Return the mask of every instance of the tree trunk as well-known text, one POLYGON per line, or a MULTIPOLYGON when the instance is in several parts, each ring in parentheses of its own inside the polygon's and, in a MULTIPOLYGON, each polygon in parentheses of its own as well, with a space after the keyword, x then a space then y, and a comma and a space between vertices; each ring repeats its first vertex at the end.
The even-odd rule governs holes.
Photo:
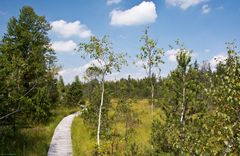
POLYGON ((182 98, 182 110, 181 115, 180 122, 183 126, 185 124, 185 120, 186 106, 186 95, 185 80, 185 74, 183 74, 183 83, 182 98))
MULTIPOLYGON (((153 77, 151 77, 151 118, 152 122, 151 122, 153 125, 154 117, 154 88, 153 81, 153 77)), ((151 147, 152 151, 154 148, 152 138, 151 136, 151 147)))
POLYGON ((151 112, 152 122, 153 124, 154 116, 154 86, 152 81, 154 80, 151 80, 151 112))
POLYGON ((99 111, 98 122, 97 138, 98 149, 100 149, 100 135, 101 121, 101 116, 103 103, 104 97, 104 90, 105 92, 104 83, 104 77, 102 81, 102 85, 101 88, 102 86, 101 100, 99 111))

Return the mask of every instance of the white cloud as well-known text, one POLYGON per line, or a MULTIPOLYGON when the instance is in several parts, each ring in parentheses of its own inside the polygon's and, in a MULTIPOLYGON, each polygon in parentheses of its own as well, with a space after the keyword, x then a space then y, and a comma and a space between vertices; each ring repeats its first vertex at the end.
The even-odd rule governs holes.
MULTIPOLYGON (((176 58, 177 54, 179 51, 179 49, 171 49, 167 51, 166 52, 165 54, 170 62, 177 62, 176 58)), ((192 58, 195 58, 199 56, 199 53, 195 52, 191 52, 190 55, 192 58)))
POLYGON ((222 62, 226 62, 225 61, 227 58, 227 56, 220 54, 215 56, 209 61, 209 62, 213 70, 214 69, 215 69, 218 63, 222 62))
POLYGON ((58 20, 51 23, 52 29, 53 32, 58 34, 64 37, 64 38, 68 38, 74 36, 76 36, 82 38, 87 38, 91 36, 92 34, 91 30, 86 26, 82 24, 78 20, 74 22, 67 22, 63 20, 58 20))
POLYGON ((200 4, 201 3, 208 1, 206 0, 165 0, 165 1, 167 4, 175 7, 179 7, 183 10, 187 10, 189 7, 200 4))
POLYGON ((64 69, 58 72, 60 73, 57 74, 61 75, 66 83, 70 83, 70 82, 74 81, 75 76, 80 76, 78 77, 82 80, 84 74, 84 70, 83 72, 82 67, 76 67, 74 68, 70 68, 64 69))
POLYGON ((137 66, 135 67, 141 67, 142 69, 143 66, 147 66, 147 61, 138 60, 138 62, 137 60, 134 64, 137 66))
POLYGON ((203 5, 202 8, 202 13, 205 14, 209 13, 211 10, 211 8, 206 4, 207 5, 203 5))
POLYGON ((121 11, 123 10, 113 10, 110 14, 111 18, 111 22, 110 24, 114 26, 124 26, 139 25, 156 22, 155 21, 157 17, 156 8, 156 7, 154 3, 153 2, 149 2, 143 1, 143 2, 127 10, 121 11))
MULTIPOLYGON (((99 66, 101 65, 96 60, 92 60, 85 64, 78 67, 68 68, 64 69, 59 72, 59 75, 63 76, 64 80, 66 83, 70 83, 74 81, 75 77, 75 76, 79 76, 79 77, 81 81, 85 81, 84 77, 86 69, 94 64, 94 65, 99 66)), ((111 74, 106 76, 106 80, 108 81, 112 81, 119 80, 122 78, 123 78, 127 79, 129 74, 130 76, 131 74, 131 78, 138 79, 140 79, 146 77, 146 75, 145 71, 141 68, 133 68, 131 72, 123 72, 125 71, 119 72, 114 72, 111 74)), ((141 61, 138 61, 139 65, 141 65, 141 61)))
POLYGON ((176 62, 176 56, 179 50, 180 49, 172 49, 167 51, 166 50, 166 55, 169 61, 172 62, 176 62))
POLYGON ((104 61, 100 60, 101 61, 93 60, 91 61, 83 66, 83 67, 86 71, 86 69, 92 66, 100 67, 101 68, 105 66, 103 65, 106 65, 104 61))
MULTIPOLYGON (((70 82, 74 81, 75 76, 80 76, 78 77, 82 80, 84 80, 85 71, 91 66, 96 65, 94 66, 100 67, 102 63, 103 64, 104 64, 103 62, 99 63, 97 60, 93 60, 85 64, 78 67, 64 69, 60 71, 59 70, 59 75, 63 76, 64 80, 66 83, 70 83, 70 82)), ((108 76, 106 79, 108 80, 108 76)), ((110 77, 112 77, 111 75, 110 77)))
POLYGON ((54 41, 52 44, 52 48, 57 52, 73 52, 74 50, 77 46, 77 45, 74 41, 70 40, 68 41, 54 41))
POLYGON ((120 3, 122 0, 107 0, 107 5, 116 4, 120 3))

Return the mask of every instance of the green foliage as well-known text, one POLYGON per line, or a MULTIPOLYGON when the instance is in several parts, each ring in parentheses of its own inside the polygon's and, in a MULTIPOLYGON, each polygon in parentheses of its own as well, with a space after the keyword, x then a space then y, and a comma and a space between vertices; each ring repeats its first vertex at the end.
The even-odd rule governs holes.
POLYGON ((50 110, 51 116, 49 120, 43 124, 33 125, 32 126, 22 125, 22 128, 16 130, 15 134, 5 126, 0 125, 0 155, 14 155, 14 154, 18 156, 46 156, 48 151, 49 146, 55 129, 64 116, 68 115, 74 112, 78 111, 78 108, 72 107, 61 107, 61 106, 50 110))
MULTIPOLYGON (((51 48, 50 40, 47 35, 48 32, 51 28, 50 24, 47 22, 44 16, 38 16, 31 7, 25 6, 20 10, 19 18, 13 17, 11 18, 8 24, 7 31, 2 37, 0 47, 0 118, 1 116, 0 125, 0 154, 12 152, 18 155, 36 155, 37 151, 43 151, 38 155, 45 155, 48 145, 48 140, 45 139, 45 132, 39 132, 35 129, 29 131, 24 129, 30 126, 37 127, 36 124, 47 122, 51 116, 50 109, 57 101, 58 97, 58 93, 56 89, 56 79, 54 78, 56 74, 55 58, 55 54, 51 48), (39 149, 37 150, 36 145, 39 149)), ((51 134, 47 134, 47 137, 51 137, 52 131, 51 134)))
MULTIPOLYGON (((105 36, 101 39, 95 38, 97 37, 92 36, 89 42, 90 43, 80 43, 78 51, 82 52, 81 53, 82 58, 86 58, 86 55, 98 62, 92 64, 87 70, 86 75, 91 78, 94 77, 100 81, 101 89, 101 96, 98 98, 102 101, 98 102, 100 103, 98 114, 97 139, 98 150, 101 150, 100 141, 100 137, 101 125, 103 124, 107 125, 107 122, 100 121, 105 117, 101 117, 103 116, 107 116, 107 114, 101 112, 104 111, 103 105, 105 103, 106 103, 104 99, 105 91, 105 78, 109 73, 110 75, 113 71, 117 71, 119 72, 122 66, 126 64, 127 64, 127 62, 125 58, 126 54, 118 53, 113 52, 112 43, 109 41, 107 36, 105 36)), ((105 106, 104 107, 108 109, 109 109, 105 106)))
POLYGON ((87 83, 81 83, 78 77, 71 84, 65 85, 62 76, 57 82, 56 77, 59 69, 55 64, 56 58, 47 35, 51 27, 44 17, 37 15, 31 7, 26 6, 21 9, 18 18, 12 17, 8 23, 7 32, 3 35, 0 44, 0 154, 12 152, 18 155, 45 155, 54 129, 60 119, 70 112, 66 107, 67 112, 54 116, 53 108, 61 107, 61 105, 70 106, 84 105, 86 100, 86 108, 83 112, 82 117, 75 120, 72 131, 74 136, 81 136, 82 141, 73 137, 74 154, 79 155, 127 155, 131 156, 152 155, 240 155, 240 57, 234 42, 227 44, 227 59, 217 65, 216 71, 212 71, 210 65, 205 62, 201 68, 197 61, 191 64, 191 52, 177 41, 178 51, 176 58, 178 65, 166 78, 160 78, 161 64, 165 63, 161 60, 164 54, 163 50, 157 47, 157 42, 150 38, 147 28, 140 40, 143 44, 140 53, 137 58, 142 64, 147 73, 147 77, 142 79, 134 79, 129 75, 128 79, 121 79, 117 81, 105 81, 106 77, 115 71, 119 72, 123 65, 127 65, 126 54, 113 52, 112 44, 107 36, 100 39, 93 36, 88 43, 79 43, 79 50, 82 58, 89 57, 93 62, 86 72, 87 83), (93 142, 96 133, 100 134, 101 125, 101 147, 99 141, 97 147, 93 142), (152 112, 148 111, 149 102, 152 106, 152 112), (139 101, 135 99, 152 99, 139 101), (118 98, 111 101, 111 98, 118 98), (153 111, 154 105, 156 112, 153 111))
POLYGON ((60 76, 58 81, 57 82, 57 91, 59 94, 59 100, 58 100, 60 104, 65 104, 66 100, 67 89, 64 83, 63 78, 64 77, 60 76))
MULTIPOLYGON (((98 84, 91 93, 91 99, 90 97, 89 102, 86 106, 86 110, 84 112, 83 110, 82 116, 84 120, 84 121, 93 131, 93 135, 97 133, 96 129, 98 122, 98 111, 100 106, 101 94, 101 90, 98 84)), ((103 138, 106 138, 108 135, 108 130, 110 129, 109 122, 110 124, 110 119, 108 115, 108 113, 110 106, 110 99, 107 92, 105 96, 103 108, 102 106, 102 116, 101 134, 103 138)))
MULTIPOLYGON (((228 154, 230 153, 235 154, 239 154, 239 142, 240 122, 239 124, 240 118, 240 102, 239 104, 240 96, 240 57, 237 53, 234 41, 233 43, 228 43, 227 51, 228 49, 228 57, 224 62, 220 62, 217 67, 217 70, 214 76, 214 81, 213 85, 209 90, 209 94, 212 99, 213 103, 217 106, 216 113, 220 115, 222 127, 224 127, 224 130, 220 131, 223 134, 219 138, 222 145, 215 147, 219 149, 222 147, 223 151, 218 151, 218 153, 228 154)), ((219 129, 213 129, 213 133, 217 135, 219 132, 219 129)))
POLYGON ((152 71, 154 67, 158 69, 160 69, 160 65, 164 63, 162 60, 162 57, 164 54, 163 50, 159 48, 157 48, 157 42, 150 38, 149 37, 148 33, 148 29, 149 28, 145 29, 144 35, 142 36, 140 41, 144 42, 143 43, 143 46, 141 48, 141 53, 137 55, 137 59, 141 60, 144 63, 142 64, 143 68, 147 71, 149 77, 153 76, 152 75, 152 71))
MULTIPOLYGON (((45 121, 49 116, 50 102, 56 102, 53 95, 54 91, 54 77, 55 73, 51 71, 56 67, 54 66, 55 58, 54 53, 51 47, 49 38, 47 36, 47 32, 51 29, 50 24, 46 20, 44 16, 38 16, 31 7, 25 6, 20 10, 20 14, 18 18, 13 17, 9 20, 7 33, 4 34, 0 48, 1 54, 1 69, 3 77, 4 87, 2 96, 5 100, 4 113, 9 113, 21 108, 21 113, 24 117, 18 117, 21 121, 30 111, 31 117, 29 117, 35 121, 45 121)), ((1 110, 1 115, 3 114, 1 110)))
POLYGON ((92 153, 92 149, 94 149, 95 143, 95 137, 93 138, 91 134, 91 130, 87 124, 84 124, 84 122, 82 118, 78 117, 76 117, 73 122, 71 130, 72 141, 73 149, 73 155, 76 156, 82 156, 80 155, 90 156, 92 153))
POLYGON ((34 119, 33 120, 41 121, 45 121, 49 118, 50 114, 50 105, 51 107, 50 99, 46 98, 48 96, 47 91, 48 90, 44 88, 40 88, 42 89, 39 89, 37 93, 33 99, 32 105, 33 103, 34 105, 29 108, 33 108, 27 113, 28 115, 33 114, 30 116, 34 119), (32 113, 33 112, 35 113, 32 113))
POLYGON ((189 64, 191 60, 191 57, 189 51, 185 48, 181 49, 180 49, 176 57, 178 63, 178 67, 185 73, 189 64))
POLYGON ((139 145, 136 143, 132 143, 125 152, 125 155, 128 156, 143 156, 144 155, 142 150, 140 146, 139 148, 139 145))
POLYGON ((163 82, 164 93, 162 96, 163 105, 159 105, 164 109, 167 116, 167 119, 165 123, 154 121, 152 129, 152 135, 154 148, 154 152, 158 154, 165 153, 171 153, 175 155, 239 155, 239 118, 239 108, 237 100, 239 97, 238 91, 239 75, 238 71, 239 67, 239 57, 235 51, 229 49, 228 53, 228 57, 225 61, 218 64, 217 71, 213 72, 206 63, 199 71, 199 67, 196 62, 193 65, 187 66, 189 60, 185 54, 178 54, 179 67, 168 76, 163 82), (183 76, 184 76, 186 92, 185 91, 186 109, 186 121, 184 125, 179 123, 179 119, 181 110, 182 98, 183 76))
POLYGON ((78 51, 81 52, 81 56, 82 58, 86 58, 86 56, 88 56, 92 59, 97 61, 97 64, 92 64, 88 71, 89 71, 90 75, 92 75, 94 70, 95 71, 98 73, 96 74, 101 76, 101 82, 104 74, 104 76, 112 73, 114 70, 119 71, 123 65, 127 64, 127 62, 125 58, 126 54, 120 53, 116 53, 113 51, 112 44, 109 40, 107 36, 105 36, 101 39, 96 38, 98 37, 92 36, 90 39, 89 43, 80 43, 78 51))
POLYGON ((68 86, 68 89, 66 95, 66 105, 70 105, 75 106, 73 105, 77 106, 75 105, 85 104, 83 99, 82 98, 83 93, 82 92, 82 84, 79 79, 77 75, 74 82, 72 82, 72 84, 68 86))
MULTIPOLYGON (((157 42, 150 38, 148 34, 148 29, 149 28, 145 29, 144 35, 142 36, 140 41, 144 42, 143 43, 143 45, 141 48, 141 53, 137 55, 137 60, 138 58, 141 62, 143 67, 146 71, 147 75, 147 78, 150 83, 148 85, 144 86, 145 88, 143 89, 147 89, 149 88, 150 93, 151 91, 151 96, 149 96, 149 101, 151 101, 151 117, 152 123, 154 120, 154 108, 155 96, 156 80, 155 76, 156 74, 156 70, 157 70, 160 77, 160 72, 161 70, 160 65, 164 63, 162 59, 162 57, 164 54, 163 50, 157 47, 157 42)), ((151 141, 150 141, 151 143, 153 142, 151 141)))
MULTIPOLYGON (((133 144, 137 145, 138 154, 143 156, 149 154, 150 148, 150 142, 149 142, 151 127, 151 121, 149 117, 150 116, 149 107, 149 102, 147 99, 141 100, 125 99, 119 100, 121 99, 112 99, 109 106, 108 115, 109 120, 108 121, 108 127, 106 135, 102 137, 101 144, 101 148, 99 152, 102 152, 102 155, 120 155, 118 156, 130 154, 133 147, 134 148, 133 144), (126 126, 125 128, 126 121, 129 123, 128 128, 128 132, 127 143, 125 139, 126 126), (126 118, 127 114, 132 116, 127 121, 126 118), (130 109, 129 112, 122 111, 126 109, 130 109)), ((95 134, 96 130, 94 127, 91 127, 91 124, 83 120, 83 127, 76 129, 77 133, 82 137, 72 138, 78 140, 77 142, 83 142, 82 139, 85 139, 85 134, 87 138, 91 134, 95 134), (87 131, 84 127, 87 127, 87 131)), ((88 149, 88 152, 85 152, 81 155, 94 155, 94 150, 96 155, 98 150, 97 145, 93 148, 94 141, 95 139, 95 135, 91 135, 91 139, 85 142, 87 145, 91 144, 91 148, 88 149)), ((162 113, 157 107, 155 113, 157 119, 158 115, 162 113)), ((85 147, 76 147, 76 150, 81 150, 85 147)), ((83 115, 79 118, 84 117, 83 115)))
POLYGON ((138 123, 137 116, 137 114, 133 111, 132 104, 133 102, 130 100, 124 99, 126 98, 120 98, 117 105, 115 115, 114 113, 115 122, 120 122, 124 123, 125 131, 124 135, 124 139, 127 145, 128 143, 134 135, 135 134, 135 130, 134 129, 138 123))

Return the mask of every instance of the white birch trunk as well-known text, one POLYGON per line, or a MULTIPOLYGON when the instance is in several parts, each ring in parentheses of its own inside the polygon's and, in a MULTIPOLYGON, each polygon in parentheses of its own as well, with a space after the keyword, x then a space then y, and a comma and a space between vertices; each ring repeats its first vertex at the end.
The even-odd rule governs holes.
POLYGON ((182 110, 181 114, 180 123, 184 125, 185 123, 185 119, 186 105, 186 95, 185 80, 185 74, 183 74, 183 83, 182 98, 182 110))
POLYGON ((101 116, 103 103, 104 97, 104 90, 105 92, 104 83, 104 77, 102 81, 102 85, 101 88, 102 86, 101 100, 99 111, 98 122, 97 138, 98 149, 100 149, 100 135, 101 121, 101 116))

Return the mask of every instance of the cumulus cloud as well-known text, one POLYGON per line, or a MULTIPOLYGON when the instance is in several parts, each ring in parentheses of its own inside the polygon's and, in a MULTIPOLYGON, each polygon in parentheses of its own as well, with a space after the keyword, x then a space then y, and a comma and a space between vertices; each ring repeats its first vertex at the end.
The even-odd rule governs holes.
POLYGON ((167 51, 166 50, 166 55, 169 61, 172 62, 176 62, 176 56, 179 50, 180 49, 172 49, 167 51))
POLYGON ((105 62, 101 60, 97 61, 98 60, 93 60, 91 61, 83 66, 83 67, 85 70, 90 67, 93 66, 100 67, 98 68, 103 68, 105 64, 106 66, 106 63, 105 62))
POLYGON ((214 69, 215 69, 218 63, 219 64, 221 62, 225 62, 225 61, 227 58, 227 56, 220 54, 215 56, 209 61, 209 62, 213 70, 214 69))
MULTIPOLYGON (((167 58, 170 62, 177 62, 176 58, 177 54, 179 51, 179 49, 171 49, 167 51, 166 50, 165 56, 166 54, 167 58)), ((190 55, 192 58, 198 57, 200 55, 196 52, 191 52, 190 55)))
POLYGON ((53 32, 60 35, 65 38, 67 38, 71 37, 76 36, 80 38, 87 38, 91 36, 92 34, 91 30, 86 26, 82 24, 78 20, 74 22, 67 22, 63 20, 58 20, 51 23, 52 29, 53 32))
POLYGON ((137 66, 135 67, 141 67, 141 68, 145 66, 147 66, 147 61, 146 61, 139 60, 135 62, 133 63, 137 66))
POLYGON ((116 4, 120 3, 122 0, 107 0, 107 5, 116 4))
POLYGON ((167 4, 172 6, 181 8, 183 10, 187 10, 189 7, 200 4, 201 3, 208 1, 206 0, 165 0, 165 1, 167 4))
MULTIPOLYGON (((74 81, 75 77, 75 76, 79 76, 79 77, 81 81, 85 81, 84 77, 86 69, 87 69, 86 66, 88 66, 87 63, 86 65, 78 67, 73 68, 69 68, 61 70, 59 73, 63 78, 65 83, 70 83, 74 81)), ((108 81, 112 81, 119 80, 122 78, 123 78, 127 79, 130 74, 131 78, 138 79, 140 79, 146 77, 146 74, 142 71, 137 70, 134 72, 128 73, 118 72, 114 72, 111 74, 106 76, 106 80, 108 81)))
POLYGON ((111 23, 110 24, 114 26, 124 26, 139 25, 156 22, 155 21, 157 17, 156 8, 156 7, 154 3, 153 2, 149 2, 143 1, 143 2, 127 10, 113 10, 110 14, 111 19, 111 23))
POLYGON ((73 52, 74 50, 77 46, 77 45, 74 41, 70 40, 68 41, 54 41, 52 44, 52 48, 57 52, 73 52))
POLYGON ((206 4, 207 5, 203 5, 202 8, 202 13, 205 14, 209 13, 211 10, 211 8, 206 4))
MULTIPOLYGON (((105 63, 100 63, 96 60, 92 60, 85 64, 77 67, 69 68, 62 69, 58 74, 61 75, 66 83, 70 83, 74 81, 75 77, 75 76, 79 76, 80 80, 84 81, 85 72, 90 66, 94 65, 99 67, 100 65, 105 63)), ((146 75, 145 71, 141 68, 135 67, 137 68, 133 68, 131 72, 123 72, 125 71, 119 72, 114 72, 111 74, 106 76, 106 80, 108 81, 112 81, 119 80, 122 78, 128 78, 128 75, 131 75, 131 78, 138 79, 140 79, 146 77, 146 75)), ((141 61, 139 61, 135 64, 137 65, 141 65, 144 63, 141 61)))
POLYGON ((72 83, 70 82, 74 81, 75 76, 79 76, 80 79, 83 80, 82 77, 83 79, 84 71, 80 68, 82 67, 76 67, 74 68, 67 68, 60 71, 59 72, 58 74, 61 75, 66 83, 72 83))
MULTIPOLYGON (((100 62, 100 63, 96 60, 92 60, 85 64, 78 67, 71 68, 67 68, 60 71, 59 72, 58 74, 62 76, 63 76, 65 82, 69 83, 73 81, 74 81, 75 76, 80 76, 78 77, 82 80, 84 80, 85 72, 88 68, 94 65, 98 67, 101 67, 104 63, 105 62, 100 62)), ((111 75, 110 77, 112 77, 111 75)), ((108 79, 107 77, 106 79, 108 79)))

